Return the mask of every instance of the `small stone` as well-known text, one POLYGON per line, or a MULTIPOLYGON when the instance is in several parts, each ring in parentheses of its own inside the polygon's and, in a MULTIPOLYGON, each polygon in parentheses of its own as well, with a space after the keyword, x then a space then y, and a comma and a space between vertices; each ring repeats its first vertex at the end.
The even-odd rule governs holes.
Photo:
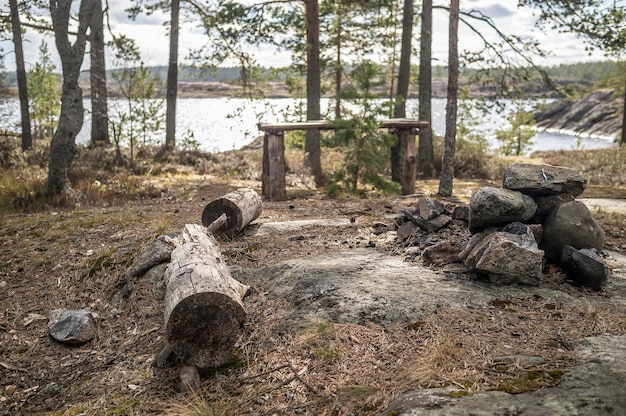
POLYGON ((200 378, 199 373, 197 367, 188 365, 182 365, 180 372, 180 388, 181 392, 186 393, 190 393, 194 392, 198 390, 200 386, 200 378))
POLYGON ((587 287, 594 289, 601 289, 608 279, 609 273, 608 267, 604 264, 594 249, 582 249, 578 250, 566 244, 562 251, 560 262, 566 273, 567 277, 575 282, 587 287))
POLYGON ((55 340, 70 344, 81 344, 90 341, 95 335, 96 327, 95 322, 90 312, 84 309, 78 310, 57 309, 50 312, 48 325, 49 333, 55 340))
POLYGON ((7 396, 12 396, 17 390, 17 386, 15 385, 6 385, 5 387, 4 385, 5 392, 7 396))
POLYGON ((417 206, 420 216, 425 220, 430 220, 444 213, 445 208, 443 203, 437 200, 432 199, 428 198, 420 198, 418 201, 417 206))
POLYGON ((452 218, 456 220, 461 220, 467 222, 469 221, 469 212, 470 214, 469 206, 465 205, 460 205, 462 206, 457 206, 453 208, 452 214, 452 218))
POLYGON ((423 249, 422 258, 426 265, 440 265, 459 262, 459 254, 462 250, 459 245, 448 241, 444 241, 423 249))
POLYGON ((404 223, 398 228, 397 233, 397 238, 402 241, 406 240, 419 230, 419 227, 412 222, 409 221, 404 223))

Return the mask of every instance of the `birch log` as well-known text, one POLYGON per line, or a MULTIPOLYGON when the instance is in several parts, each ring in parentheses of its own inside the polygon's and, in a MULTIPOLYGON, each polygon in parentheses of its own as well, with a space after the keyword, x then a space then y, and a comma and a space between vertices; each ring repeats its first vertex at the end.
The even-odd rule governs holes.
POLYGON ((239 232, 260 215, 262 208, 261 198, 254 190, 246 188, 240 188, 208 203, 202 212, 202 225, 208 226, 218 219, 225 213, 228 221, 213 232, 214 235, 231 237, 239 232))
POLYGON ((188 224, 184 227, 180 243, 172 253, 170 263, 165 273, 166 290, 164 319, 167 343, 184 365, 205 368, 217 367, 227 363, 231 358, 233 349, 246 318, 243 299, 249 287, 233 279, 212 237, 207 234, 206 227, 194 224, 188 224))

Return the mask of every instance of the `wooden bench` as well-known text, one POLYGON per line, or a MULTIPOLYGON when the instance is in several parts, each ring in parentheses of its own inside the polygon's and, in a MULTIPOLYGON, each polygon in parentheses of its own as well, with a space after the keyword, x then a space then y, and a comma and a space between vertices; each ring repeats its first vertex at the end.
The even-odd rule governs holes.
MULTIPOLYGON (((271 201, 283 201, 287 199, 285 173, 284 139, 285 131, 302 130, 327 130, 335 128, 329 120, 311 120, 303 122, 279 123, 261 123, 257 126, 264 132, 263 151, 262 196, 271 201)), ((417 165, 415 136, 419 129, 429 127, 429 122, 403 118, 382 120, 379 126, 392 130, 398 137, 398 143, 404 144, 404 161, 403 174, 401 180, 402 194, 414 194, 417 165)))

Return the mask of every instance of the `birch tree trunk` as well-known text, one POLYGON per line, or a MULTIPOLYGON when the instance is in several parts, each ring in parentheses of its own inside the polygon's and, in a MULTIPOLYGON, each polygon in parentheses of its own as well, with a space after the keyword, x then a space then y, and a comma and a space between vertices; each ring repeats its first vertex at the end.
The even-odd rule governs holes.
POLYGON ((50 9, 53 29, 55 33, 55 41, 61 61, 63 79, 61 101, 61 109, 59 123, 51 141, 48 169, 47 193, 51 195, 61 193, 69 182, 68 177, 75 153, 75 141, 78 133, 82 127, 84 119, 82 97, 82 91, 78 84, 78 80, 84 57, 87 38, 87 31, 91 24, 95 7, 95 0, 82 0, 79 7, 78 26, 75 42, 72 44, 69 39, 70 11, 72 0, 50 0, 50 9))

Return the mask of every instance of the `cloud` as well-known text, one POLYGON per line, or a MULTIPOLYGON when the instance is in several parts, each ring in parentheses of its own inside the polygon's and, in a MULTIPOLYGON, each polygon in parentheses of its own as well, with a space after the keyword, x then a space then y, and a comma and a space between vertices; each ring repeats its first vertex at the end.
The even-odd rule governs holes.
POLYGON ((478 7, 478 9, 486 15, 494 19, 500 18, 509 17, 515 14, 515 10, 510 10, 500 4, 496 3, 485 7, 478 7))

